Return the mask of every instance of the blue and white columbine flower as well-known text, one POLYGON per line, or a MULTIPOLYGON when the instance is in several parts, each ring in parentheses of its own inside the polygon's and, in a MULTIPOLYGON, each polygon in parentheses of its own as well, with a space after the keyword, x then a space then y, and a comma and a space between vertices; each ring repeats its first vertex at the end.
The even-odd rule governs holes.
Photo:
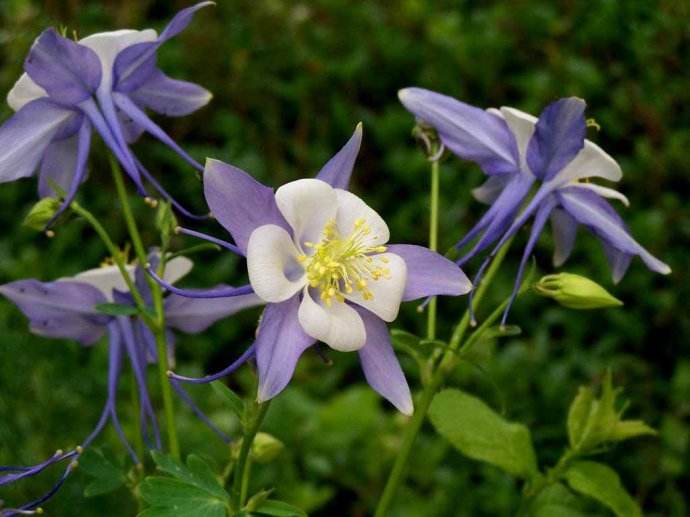
MULTIPOLYGON (((99 304, 112 302, 134 305, 127 286, 116 266, 108 266, 90 270, 72 277, 50 282, 42 282, 32 279, 16 281, 0 286, 0 293, 15 303, 29 319, 31 331, 35 334, 51 338, 73 339, 86 346, 94 345, 107 333, 109 341, 109 363, 106 401, 100 418, 94 429, 78 448, 66 451, 60 450, 43 462, 30 466, 0 467, 0 487, 40 473, 51 465, 63 462, 70 462, 52 490, 39 498, 16 509, 0 508, 0 515, 7 517, 33 511, 54 494, 69 476, 78 458, 100 433, 108 422, 112 423, 118 435, 135 463, 140 461, 124 434, 116 410, 117 386, 125 360, 129 361, 138 387, 143 438, 150 447, 160 448, 161 442, 157 421, 146 383, 146 364, 157 362, 157 350, 154 336, 138 317, 109 316, 97 310, 99 304)), ((255 295, 238 296, 230 300, 206 299, 191 299, 171 294, 164 299, 165 318, 168 329, 169 351, 172 357, 173 329, 188 333, 202 332, 214 322, 246 307, 257 303, 255 295)), ((166 267, 165 280, 173 284, 190 271, 192 264, 190 260, 181 257, 172 260, 166 267)), ((142 269, 131 265, 128 272, 135 275, 138 289, 146 301, 150 303, 150 292, 142 269)), ((181 397, 201 419, 224 439, 229 438, 213 426, 174 380, 173 386, 181 397)), ((152 255, 152 263, 157 261, 156 255, 152 255)))
MULTIPOLYGON (((460 295, 469 292, 471 284, 459 267, 442 256, 423 247, 410 245, 388 245, 389 229, 381 217, 361 199, 346 190, 361 142, 361 125, 352 138, 322 169, 315 179, 302 179, 285 184, 276 191, 259 183, 244 171, 216 160, 208 160, 204 176, 205 197, 213 215, 232 236, 235 244, 225 243, 226 247, 246 257, 250 283, 236 292, 253 291, 266 306, 250 354, 255 352, 259 377, 258 400, 264 401, 276 396, 289 383, 300 355, 318 340, 343 353, 357 350, 367 382, 404 414, 412 414, 413 408, 409 388, 391 345, 386 323, 396 319, 401 302, 436 295, 460 295)), ((237 365, 232 365, 222 373, 204 379, 210 380, 232 370, 237 365)))
MULTIPOLYGON (((484 270, 499 248, 533 216, 534 220, 513 290, 513 298, 517 293, 526 264, 547 221, 551 220, 555 241, 554 265, 561 266, 571 253, 578 225, 583 225, 599 238, 611 267, 614 281, 618 282, 624 275, 633 256, 639 256, 650 270, 664 274, 670 273, 670 267, 653 256, 633 239, 623 221, 605 198, 617 199, 628 205, 627 199, 616 190, 590 182, 590 178, 602 178, 613 182, 621 180, 622 172, 615 160, 594 143, 586 139, 585 101, 575 97, 560 99, 547 106, 538 118, 512 108, 482 110, 441 94, 418 88, 406 88, 399 92, 400 101, 419 119, 435 128, 443 144, 451 151, 462 158, 476 162, 490 178, 473 193, 479 200, 491 204, 489 210, 456 246, 460 249, 477 237, 477 243, 457 262, 461 265, 493 244, 493 250, 480 269, 475 282, 479 281, 484 270), (528 195, 534 185, 539 185, 532 198, 527 201, 528 195)), ((503 319, 504 324, 510 307, 508 303, 503 319)))
MULTIPOLYGON (((47 29, 34 42, 24 63, 25 72, 8 94, 7 102, 16 113, 0 127, 0 183, 34 175, 38 169, 38 190, 41 197, 54 196, 53 183, 67 193, 64 208, 75 196, 78 188, 86 177, 87 161, 93 128, 97 132, 134 182, 140 194, 146 195, 143 180, 148 180, 160 194, 169 199, 167 194, 130 150, 130 146, 145 130, 171 148, 199 171, 204 169, 145 114, 145 108, 169 116, 184 116, 206 105, 212 97, 210 92, 195 84, 173 79, 165 75, 156 65, 156 54, 159 47, 186 28, 196 11, 213 2, 203 2, 179 12, 159 36, 154 30, 123 30, 94 34, 77 41, 62 36, 53 28, 47 29)), ((190 214, 174 203, 184 214, 190 214)))

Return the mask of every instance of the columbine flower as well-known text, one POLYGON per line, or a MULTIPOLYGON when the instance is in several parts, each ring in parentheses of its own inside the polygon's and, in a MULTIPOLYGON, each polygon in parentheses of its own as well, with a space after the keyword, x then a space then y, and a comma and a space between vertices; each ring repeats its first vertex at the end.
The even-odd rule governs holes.
MULTIPOLYGON (((623 174, 616 161, 595 144, 585 138, 587 122, 584 117, 585 101, 574 97, 561 99, 547 106, 537 118, 513 108, 492 109, 485 111, 440 94, 417 88, 407 88, 399 92, 400 101, 416 116, 436 129, 443 144, 460 157, 476 162, 490 178, 474 193, 477 198, 492 205, 483 217, 457 245, 459 249, 479 236, 475 246, 457 262, 461 265, 494 243, 494 250, 481 266, 475 284, 479 281, 484 270, 499 248, 533 215, 534 221, 514 287, 513 298, 517 293, 526 264, 547 220, 551 220, 555 241, 554 266, 561 266, 571 253, 578 225, 585 226, 600 239, 611 267, 614 282, 620 281, 627 269, 633 256, 639 256, 651 270, 664 274, 670 273, 670 267, 654 257, 631 237, 625 224, 605 198, 617 199, 628 205, 627 198, 615 190, 590 182, 589 178, 601 178, 618 182, 623 174), (532 186, 539 181, 539 187, 522 212, 518 213, 532 186)), ((504 324, 510 307, 508 303, 503 319, 504 324)))
POLYGON ((0 129, 0 183, 33 175, 38 168, 38 190, 41 197, 54 196, 53 183, 67 193, 63 208, 73 199, 86 174, 86 164, 94 128, 134 182, 142 195, 146 195, 142 177, 147 180, 166 198, 171 199, 128 148, 145 130, 170 147, 198 170, 204 169, 143 112, 147 108, 167 116, 184 116, 209 103, 212 94, 198 85, 169 78, 156 66, 156 52, 162 44, 182 31, 190 22, 196 11, 213 2, 203 2, 179 12, 159 36, 154 30, 124 30, 94 34, 76 42, 62 36, 53 28, 47 29, 35 41, 24 64, 25 72, 8 94, 7 102, 16 113, 0 129))
POLYGON ((225 243, 226 247, 246 256, 251 288, 266 305, 254 343, 259 375, 258 400, 264 401, 277 395, 289 383, 300 355, 318 340, 339 351, 358 351, 367 382, 404 414, 411 414, 413 406, 407 382, 392 349, 386 324, 396 318, 401 302, 438 294, 457 295, 467 293, 471 286, 463 272, 449 260, 423 247, 408 245, 387 245, 390 231, 382 218, 361 199, 346 190, 361 141, 361 125, 352 138, 323 168, 315 179, 302 179, 285 184, 275 192, 239 169, 216 160, 208 160, 204 176, 205 197, 214 216, 233 237, 235 245, 225 243))
MULTIPOLYGON (((16 281, 0 286, 0 293, 15 303, 29 319, 32 332, 45 337, 73 339, 86 346, 94 345, 107 333, 109 341, 109 365, 106 403, 97 425, 79 447, 68 451, 59 451, 45 461, 33 466, 19 467, 0 467, 0 486, 34 475, 59 462, 70 461, 62 477, 48 494, 15 510, 4 509, 2 515, 14 515, 13 511, 29 511, 37 508, 58 489, 69 475, 82 451, 88 447, 110 421, 134 462, 140 462, 122 430, 116 410, 117 385, 125 360, 129 361, 138 386, 142 425, 141 432, 146 443, 151 447, 160 448, 161 441, 157 422, 146 384, 146 365, 157 361, 157 351, 154 336, 138 317, 110 316, 98 311, 97 306, 103 303, 133 304, 125 282, 116 266, 107 266, 83 272, 73 277, 45 283, 32 279, 16 281)), ((163 300, 171 354, 172 350, 173 329, 196 334, 206 329, 214 322, 256 302, 255 295, 239 296, 231 300, 191 299, 171 294, 163 300)), ((171 260, 166 268, 165 277, 168 282, 176 282, 190 271, 192 264, 190 260, 181 257, 171 260)), ((173 383, 177 392, 200 418, 224 439, 228 438, 212 424, 179 386, 173 383)), ((150 302, 150 294, 142 269, 131 265, 128 271, 136 276, 136 284, 144 299, 150 302)), ((152 262, 158 260, 152 255, 152 262)))

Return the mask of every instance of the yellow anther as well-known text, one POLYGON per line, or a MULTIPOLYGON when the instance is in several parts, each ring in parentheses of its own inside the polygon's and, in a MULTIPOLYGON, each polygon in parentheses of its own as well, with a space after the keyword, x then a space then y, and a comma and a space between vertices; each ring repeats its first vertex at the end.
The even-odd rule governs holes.
POLYGON ((328 220, 323 229, 321 242, 305 242, 303 247, 312 249, 313 253, 299 255, 297 259, 304 269, 310 286, 319 290, 319 297, 327 306, 331 306, 334 299, 341 303, 345 301, 345 295, 350 295, 356 291, 366 300, 371 300, 374 296, 368 288, 368 279, 373 281, 390 276, 390 270, 384 266, 388 262, 388 258, 377 256, 386 251, 386 247, 380 245, 370 246, 371 237, 366 237, 372 232, 364 217, 354 220, 354 228, 348 237, 341 235, 335 219, 328 220))

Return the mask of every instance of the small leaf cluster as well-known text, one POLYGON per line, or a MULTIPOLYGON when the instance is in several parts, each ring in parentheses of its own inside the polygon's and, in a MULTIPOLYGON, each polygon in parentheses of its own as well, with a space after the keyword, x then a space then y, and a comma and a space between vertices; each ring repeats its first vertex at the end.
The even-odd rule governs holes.
POLYGON ((507 420, 478 398, 456 389, 447 389, 440 392, 433 399, 429 414, 436 431, 450 441, 455 448, 467 457, 493 465, 524 482, 523 499, 520 515, 543 517, 555 515, 571 517, 583 517, 586 513, 587 497, 606 507, 618 517, 633 517, 642 515, 638 504, 626 490, 615 470, 607 465, 584 458, 601 452, 614 443, 640 436, 657 434, 652 428, 640 420, 623 420, 624 407, 619 408, 618 400, 621 390, 613 387, 611 373, 607 372, 598 398, 590 387, 581 387, 570 407, 567 418, 568 446, 556 465, 543 471, 539 467, 529 429, 525 425, 507 420))

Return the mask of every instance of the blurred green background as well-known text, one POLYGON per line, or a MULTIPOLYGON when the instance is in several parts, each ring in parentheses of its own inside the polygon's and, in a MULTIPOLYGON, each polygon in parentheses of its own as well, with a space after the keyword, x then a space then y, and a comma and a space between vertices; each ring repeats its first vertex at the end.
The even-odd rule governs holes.
MULTIPOLYGON (((387 219, 395 242, 424 243, 426 237, 428 166, 410 136, 413 120, 395 98, 398 88, 418 84, 481 106, 511 105, 535 114, 551 100, 571 94, 583 97, 602 130, 591 137, 621 162, 625 175, 619 187, 633 205, 620 211, 641 243, 674 268, 669 278, 652 274, 636 259, 620 286, 613 286, 597 240, 581 230, 574 255, 563 269, 591 276, 626 302, 622 309, 586 313, 569 311, 530 295, 515 306, 510 320, 524 329, 520 336, 487 344, 478 366, 462 366, 450 383, 480 395, 509 418, 530 425, 542 467, 555 462, 566 444, 564 417, 578 385, 597 383, 608 366, 630 401, 629 416, 642 418, 660 431, 659 436, 638 440, 604 453, 603 459, 618 469, 628 490, 639 500, 648 516, 689 516, 690 322, 689 310, 690 164, 690 4, 684 1, 549 0, 475 1, 219 0, 217 7, 200 12, 187 31, 161 49, 160 66, 172 76, 201 83, 216 95, 211 104, 190 117, 160 122, 196 158, 211 156, 236 164, 272 186, 313 173, 347 140, 357 121, 364 121, 365 137, 354 180, 354 190, 387 219)), ((253 469, 256 488, 275 486, 277 496, 306 508, 313 515, 365 516, 374 506, 399 444, 403 419, 366 387, 354 355, 331 353, 332 367, 311 353, 303 358, 291 386, 273 404, 265 428, 288 445, 277 462, 253 469)), ((0 299, 0 464, 31 463, 83 440, 97 420, 105 395, 106 346, 83 349, 74 343, 30 336, 24 317, 10 302, 0 299)), ((409 478, 395 503, 394 516, 511 516, 521 488, 499 470, 463 458, 426 426, 413 457, 409 478)), ((81 35, 118 28, 160 28, 187 2, 142 0, 0 0, 0 94, 5 95, 17 78, 31 41, 47 26, 65 26, 81 35)), ((52 240, 19 225, 35 198, 35 180, 0 185, 0 283, 28 277, 50 280, 96 266, 106 253, 103 246, 81 221, 60 227, 52 240)), ((178 370, 192 374, 218 370, 249 345, 259 311, 251 311, 218 324, 202 336, 179 337, 178 370)), ((451 246, 477 219, 484 209, 468 193, 483 180, 478 167, 451 157, 442 164, 441 247, 451 246)), ((199 180, 169 150, 145 136, 134 149, 177 198, 201 211, 204 207, 199 180)), ((54 516, 133 515, 137 506, 126 491, 91 499, 80 498, 87 476, 78 473, 46 508, 54 516)), ((121 244, 125 239, 100 143, 91 160, 91 177, 79 195, 82 203, 97 213, 121 244)), ((199 286, 241 280, 243 264, 224 252, 197 256, 197 267, 184 285, 199 286)), ((224 464, 228 451, 182 407, 178 408, 183 448, 224 464)), ((0 499, 18 504, 40 494, 59 473, 54 471, 0 491, 0 499)), ((236 429, 236 423, 209 386, 190 391, 224 429, 236 429)), ((440 329, 445 337, 466 306, 465 299, 440 301, 440 329)), ((514 249, 493 290, 494 301, 506 296, 520 251, 514 249)), ((422 333, 424 320, 410 303, 394 326, 422 333)), ((543 235, 535 256, 541 272, 550 272, 551 236, 543 235)), ((138 200, 137 209, 148 243, 156 243, 151 210, 138 200)), ((246 394, 251 377, 247 367, 228 382, 246 394)), ((128 382, 123 382, 120 409, 129 427, 128 382)), ((413 362, 401 357, 412 386, 420 386, 413 362)), ((122 452, 111 430, 98 441, 122 452)), ((198 227, 222 237, 222 229, 209 223, 198 227)), ((11 114, 5 105, 0 110, 3 121, 11 114)), ((178 239, 178 248, 194 241, 178 239)))

